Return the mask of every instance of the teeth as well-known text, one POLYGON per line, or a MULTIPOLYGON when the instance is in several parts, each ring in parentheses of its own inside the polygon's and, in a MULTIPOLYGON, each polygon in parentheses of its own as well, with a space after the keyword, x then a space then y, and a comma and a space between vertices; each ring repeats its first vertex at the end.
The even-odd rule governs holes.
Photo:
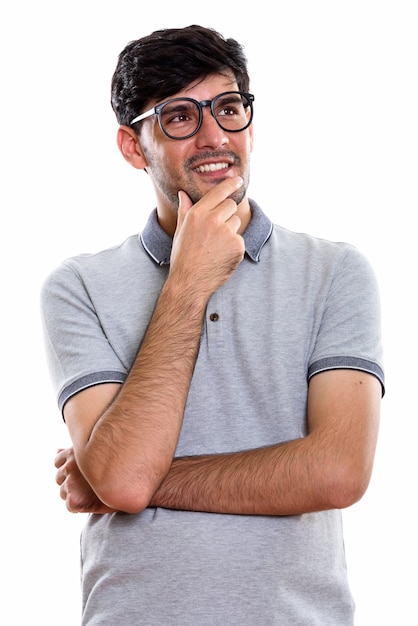
POLYGON ((200 166, 196 168, 196 171, 201 172, 201 173, 215 171, 227 168, 229 167, 228 163, 211 163, 209 164, 205 164, 200 166))

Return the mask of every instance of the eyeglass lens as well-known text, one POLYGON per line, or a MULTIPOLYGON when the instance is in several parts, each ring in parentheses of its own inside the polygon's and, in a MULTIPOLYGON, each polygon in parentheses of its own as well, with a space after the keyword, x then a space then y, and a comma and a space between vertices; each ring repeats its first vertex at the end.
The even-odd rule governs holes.
MULTIPOLYGON (((170 136, 176 138, 181 138, 186 137, 194 133, 198 128, 201 122, 201 106, 197 101, 185 99, 177 99, 167 102, 160 110, 160 120, 164 131, 170 136)), ((248 108, 251 104, 250 100, 243 94, 235 93, 227 93, 218 95, 212 102, 212 111, 215 118, 220 127, 224 130, 232 132, 236 132, 242 130, 249 125, 249 117, 248 108)))

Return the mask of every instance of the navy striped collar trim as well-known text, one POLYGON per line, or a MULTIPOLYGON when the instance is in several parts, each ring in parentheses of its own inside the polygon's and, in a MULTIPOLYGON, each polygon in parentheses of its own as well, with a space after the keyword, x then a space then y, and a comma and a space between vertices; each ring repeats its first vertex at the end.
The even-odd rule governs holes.
MULTIPOLYGON (((143 246, 146 251, 155 262, 161 266, 169 264, 172 244, 172 239, 160 226, 157 219, 157 212, 155 208, 147 222, 144 229, 139 237, 143 246)), ((273 224, 254 201, 250 199, 250 205, 252 216, 251 220, 243 235, 247 255, 257 263, 260 259, 262 249, 268 240, 272 232, 273 224)))

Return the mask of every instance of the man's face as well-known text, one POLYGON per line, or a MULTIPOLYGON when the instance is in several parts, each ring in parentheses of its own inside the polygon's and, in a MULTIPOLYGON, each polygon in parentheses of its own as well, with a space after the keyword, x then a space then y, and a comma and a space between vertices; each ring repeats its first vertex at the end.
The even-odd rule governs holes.
MULTIPOLYGON (((162 132, 156 115, 144 120, 140 133, 140 144, 147 163, 146 170, 152 179, 157 197, 157 205, 160 218, 171 221, 175 226, 179 190, 186 191, 194 204, 214 186, 226 178, 239 175, 244 179, 244 185, 233 198, 239 205, 245 197, 249 179, 249 162, 253 139, 252 125, 244 131, 235 133, 222 130, 213 117, 209 107, 204 107, 202 124, 198 132, 188 139, 177 140, 169 138, 162 132)), ((215 74, 191 85, 186 89, 173 95, 173 97, 188 97, 199 101, 212 99, 218 94, 228 91, 239 91, 233 76, 215 74)), ((159 103, 155 102, 150 107, 159 103)))

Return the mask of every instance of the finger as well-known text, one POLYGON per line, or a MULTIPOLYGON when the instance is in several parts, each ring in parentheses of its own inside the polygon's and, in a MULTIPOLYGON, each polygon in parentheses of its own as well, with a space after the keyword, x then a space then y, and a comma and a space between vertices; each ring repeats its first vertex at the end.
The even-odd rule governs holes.
POLYGON ((178 213, 177 226, 180 227, 184 220, 184 218, 187 212, 193 205, 192 201, 186 192, 181 189, 178 193, 179 205, 178 209, 178 213))
POLYGON ((234 200, 230 198, 227 198, 213 208, 211 212, 218 217, 219 221, 226 222, 236 215, 238 210, 238 206, 234 200))
POLYGON ((201 201, 209 201, 214 209, 220 204, 229 197, 243 185, 243 179, 238 176, 235 177, 227 178, 217 185, 216 185, 205 194, 201 201))
POLYGON ((61 498, 61 499, 66 500, 67 496, 67 491, 65 483, 62 483, 60 486, 59 494, 61 498))
POLYGON ((54 462, 55 467, 58 468, 62 466, 65 462, 66 460, 67 454, 65 449, 59 449, 55 457, 54 462))
POLYGON ((241 220, 237 214, 233 214, 226 220, 229 225, 234 232, 238 232, 240 228, 241 224, 241 220))
MULTIPOLYGON (((227 178, 217 185, 216 185, 205 194, 194 206, 198 206, 205 207, 211 210, 215 209, 238 189, 243 185, 243 179, 237 176, 235 177, 227 178)), ((187 212, 193 205, 191 200, 187 194, 181 189, 178 193, 179 200, 178 219, 178 223, 182 223, 187 212)))
POLYGON ((66 477, 66 473, 65 473, 63 468, 60 468, 56 473, 55 477, 55 481, 58 485, 62 485, 64 482, 66 477))

